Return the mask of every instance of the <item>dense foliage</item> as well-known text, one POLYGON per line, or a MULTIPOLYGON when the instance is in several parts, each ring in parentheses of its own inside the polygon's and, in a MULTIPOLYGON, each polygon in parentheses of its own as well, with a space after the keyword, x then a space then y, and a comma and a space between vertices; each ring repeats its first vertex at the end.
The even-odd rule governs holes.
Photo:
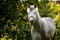
POLYGON ((27 8, 27 5, 30 4, 34 4, 34 2, 37 6, 39 10, 39 12, 42 18, 43 17, 49 17, 53 18, 57 25, 57 29, 56 38, 54 39, 59 40, 60 40, 60 14, 57 13, 60 11, 60 5, 58 6, 57 6, 55 1, 52 5, 51 1, 45 0, 41 0, 40 2, 37 0, 26 0, 28 1, 22 0, 0 0, 0 40, 31 40, 31 36, 30 32, 31 26, 29 23, 27 16, 27 10, 26 12, 27 8))

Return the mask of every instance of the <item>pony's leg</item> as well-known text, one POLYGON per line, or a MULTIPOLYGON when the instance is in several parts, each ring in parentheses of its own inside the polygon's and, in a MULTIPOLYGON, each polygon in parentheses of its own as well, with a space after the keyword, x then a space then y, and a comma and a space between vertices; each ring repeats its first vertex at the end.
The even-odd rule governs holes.
POLYGON ((54 40, 56 33, 56 31, 52 39, 50 40, 54 40))

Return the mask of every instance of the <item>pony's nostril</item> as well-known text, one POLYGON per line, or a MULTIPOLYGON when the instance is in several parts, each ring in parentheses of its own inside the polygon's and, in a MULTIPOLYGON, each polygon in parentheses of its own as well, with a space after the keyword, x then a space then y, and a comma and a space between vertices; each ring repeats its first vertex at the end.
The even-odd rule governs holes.
POLYGON ((33 23, 33 20, 29 21, 32 23, 33 23))
POLYGON ((30 20, 31 25, 33 25, 33 20, 30 20))

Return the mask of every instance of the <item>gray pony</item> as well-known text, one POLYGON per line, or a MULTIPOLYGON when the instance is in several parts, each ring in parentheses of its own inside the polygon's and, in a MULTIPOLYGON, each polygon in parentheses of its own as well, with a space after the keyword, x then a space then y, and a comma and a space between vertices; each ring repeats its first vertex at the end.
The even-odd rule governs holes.
POLYGON ((48 17, 42 18, 41 17, 39 14, 38 9, 36 6, 37 5, 28 5, 27 10, 28 17, 29 21, 30 22, 32 27, 31 28, 31 32, 32 40, 54 40, 54 39, 56 32, 56 28, 55 23, 52 18, 48 17))

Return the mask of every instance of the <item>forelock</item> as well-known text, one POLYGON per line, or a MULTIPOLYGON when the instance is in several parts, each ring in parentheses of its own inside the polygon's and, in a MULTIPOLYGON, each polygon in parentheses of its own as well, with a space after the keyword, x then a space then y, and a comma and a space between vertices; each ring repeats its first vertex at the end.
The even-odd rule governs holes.
MULTIPOLYGON (((27 12, 30 12, 30 8, 27 8, 27 12)), ((35 11, 38 11, 38 8, 34 8, 35 11)))
POLYGON ((30 8, 34 8, 34 5, 31 5, 30 8))

